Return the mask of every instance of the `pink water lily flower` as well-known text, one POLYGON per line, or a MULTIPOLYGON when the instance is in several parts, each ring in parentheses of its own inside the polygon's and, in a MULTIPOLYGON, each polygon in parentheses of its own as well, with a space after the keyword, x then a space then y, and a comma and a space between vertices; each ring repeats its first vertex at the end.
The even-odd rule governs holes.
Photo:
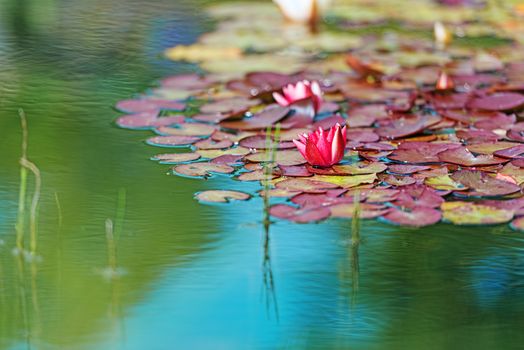
POLYGON ((328 130, 324 130, 321 128, 308 134, 299 135, 299 140, 293 140, 294 143, 299 151, 310 165, 322 167, 329 167, 341 161, 344 156, 347 141, 346 126, 342 127, 338 123, 328 130))
POLYGON ((273 94, 274 99, 279 105, 284 106, 288 106, 294 103, 307 100, 309 99, 312 103, 312 105, 315 115, 318 111, 323 101, 322 96, 322 92, 318 82, 315 81, 311 82, 307 80, 298 82, 294 85, 290 84, 282 88, 283 94, 275 92, 273 94))

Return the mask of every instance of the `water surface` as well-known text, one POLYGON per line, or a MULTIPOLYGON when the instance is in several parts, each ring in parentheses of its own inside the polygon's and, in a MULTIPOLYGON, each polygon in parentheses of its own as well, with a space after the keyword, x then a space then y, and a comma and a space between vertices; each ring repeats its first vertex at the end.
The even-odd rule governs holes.
MULTIPOLYGON (((112 109, 115 102, 151 87, 162 76, 198 70, 195 65, 169 62, 160 56, 163 49, 178 43, 190 43, 213 25, 201 9, 212 1, 126 0, 83 1, 33 0, 0 0, 0 349, 466 349, 519 348, 524 341, 524 235, 511 231, 506 225, 463 228, 442 224, 420 230, 395 227, 374 221, 364 221, 358 256, 350 244, 350 223, 342 219, 307 225, 276 222, 266 232, 262 224, 262 201, 256 198, 246 203, 217 206, 202 206, 192 199, 194 191, 233 186, 225 176, 203 181, 165 175, 169 169, 148 160, 160 151, 142 143, 151 133, 120 130, 111 124, 119 114, 112 109), (41 168, 43 185, 38 231, 38 252, 41 262, 27 263, 13 255, 18 198, 21 133, 17 111, 23 107, 29 121, 29 158, 41 168), (114 221, 116 253, 106 238, 105 220, 114 221), (120 278, 108 279, 107 270, 114 263, 120 278)), ((245 190, 254 191, 257 186, 241 184, 245 190)))

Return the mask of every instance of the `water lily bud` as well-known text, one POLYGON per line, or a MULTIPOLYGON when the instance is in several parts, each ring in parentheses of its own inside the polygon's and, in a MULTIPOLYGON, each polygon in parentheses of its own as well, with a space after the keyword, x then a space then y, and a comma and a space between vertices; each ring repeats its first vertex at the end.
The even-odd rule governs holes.
POLYGON ((316 22, 321 12, 326 9, 329 4, 330 0, 273 0, 279 7, 285 18, 290 21, 294 22, 305 23, 309 23, 316 22))
POLYGON ((310 102, 313 110, 313 117, 318 112, 323 102, 322 93, 320 86, 316 81, 311 82, 306 80, 293 84, 289 84, 282 88, 283 95, 277 92, 273 92, 273 97, 278 104, 285 107, 299 102, 310 102))
POLYGON ((434 35, 436 46, 439 49, 443 49, 447 47, 451 42, 452 40, 452 36, 448 29, 446 27, 442 22, 435 22, 434 27, 434 35))
POLYGON ((449 77, 445 71, 442 71, 439 75, 436 85, 436 90, 441 91, 448 91, 454 89, 455 86, 453 80, 449 77))
POLYGON ((299 151, 310 165, 322 167, 329 167, 338 163, 343 159, 347 142, 347 134, 346 132, 347 126, 341 127, 339 123, 327 130, 320 128, 313 132, 299 136, 299 140, 293 140, 294 143, 299 151))

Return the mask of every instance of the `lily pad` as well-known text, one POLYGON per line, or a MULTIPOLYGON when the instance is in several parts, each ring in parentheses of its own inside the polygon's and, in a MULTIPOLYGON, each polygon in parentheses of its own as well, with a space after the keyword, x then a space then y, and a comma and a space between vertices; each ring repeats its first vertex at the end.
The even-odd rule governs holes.
POLYGON ((130 113, 137 113, 153 111, 160 110, 175 110, 180 111, 185 109, 185 104, 177 101, 157 99, 144 98, 140 99, 122 100, 115 105, 117 109, 123 112, 130 113))
POLYGON ((505 92, 507 93, 497 93, 486 96, 474 98, 468 104, 468 108, 472 109, 476 109, 494 111, 503 111, 519 109, 524 107, 524 95, 517 93, 505 92))
POLYGON ((251 196, 248 194, 243 192, 226 190, 209 190, 196 193, 195 197, 199 202, 222 203, 227 203, 231 201, 238 200, 244 201, 249 199, 251 196))
POLYGON ((302 209, 294 207, 289 205, 283 204, 278 204, 271 207, 269 211, 270 215, 279 218, 288 220, 299 223, 305 223, 321 221, 327 219, 331 215, 331 211, 326 207, 319 207, 302 209))
POLYGON ((158 161, 162 164, 171 164, 188 162, 198 160, 201 156, 195 153, 170 153, 168 154, 158 154, 150 159, 158 161))
POLYGON ((452 223, 458 225, 480 225, 505 223, 511 221, 514 215, 512 210, 499 209, 489 206, 467 202, 458 201, 456 202, 448 202, 442 203, 441 208, 443 212, 443 218, 452 223))
POLYGON ((441 220, 442 215, 440 211, 438 210, 426 207, 417 207, 411 210, 402 210, 397 208, 393 208, 387 213, 382 217, 386 220, 394 224, 406 226, 419 227, 424 227, 436 224, 441 220))
POLYGON ((470 167, 492 165, 499 164, 507 162, 507 159, 502 158, 488 155, 480 155, 476 156, 471 153, 466 147, 456 147, 458 148, 449 149, 438 154, 438 157, 441 161, 453 164, 470 167))
POLYGON ((155 136, 157 137, 152 137, 146 140, 146 143, 153 146, 164 147, 173 147, 186 146, 194 143, 201 138, 194 136, 155 136))
POLYGON ((229 174, 235 171, 233 167, 226 165, 216 164, 204 162, 195 163, 185 164, 179 165, 173 168, 173 172, 180 175, 191 177, 209 177, 212 173, 229 174))

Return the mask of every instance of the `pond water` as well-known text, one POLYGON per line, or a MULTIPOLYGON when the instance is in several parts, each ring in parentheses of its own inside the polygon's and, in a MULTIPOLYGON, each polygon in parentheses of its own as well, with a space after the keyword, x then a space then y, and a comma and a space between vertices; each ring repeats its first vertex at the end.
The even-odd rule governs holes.
MULTIPOLYGON (((351 225, 348 220, 329 220, 320 224, 301 225, 278 221, 266 230, 262 224, 262 201, 258 198, 225 206, 205 206, 192 200, 195 191, 229 186, 226 178, 216 177, 207 182, 166 175, 169 169, 148 159, 158 151, 142 142, 151 132, 126 132, 111 125, 119 114, 112 109, 114 103, 146 89, 165 75, 198 70, 194 65, 169 62, 161 57, 162 50, 178 43, 190 43, 213 26, 201 10, 210 1, 124 0, 98 1, 0 0, 0 349, 386 349, 519 348, 524 341, 524 236, 502 226, 462 227, 440 224, 424 229, 409 229, 364 220, 358 250, 350 245, 351 225), (40 260, 29 264, 14 255, 20 176, 21 132, 17 109, 24 108, 29 126, 29 157, 43 172, 37 249, 40 260), (106 219, 114 220, 114 240, 106 238, 106 219), (111 279, 110 267, 116 268, 118 275, 111 279)), ((241 184, 241 190, 255 191, 257 186, 241 184)))

